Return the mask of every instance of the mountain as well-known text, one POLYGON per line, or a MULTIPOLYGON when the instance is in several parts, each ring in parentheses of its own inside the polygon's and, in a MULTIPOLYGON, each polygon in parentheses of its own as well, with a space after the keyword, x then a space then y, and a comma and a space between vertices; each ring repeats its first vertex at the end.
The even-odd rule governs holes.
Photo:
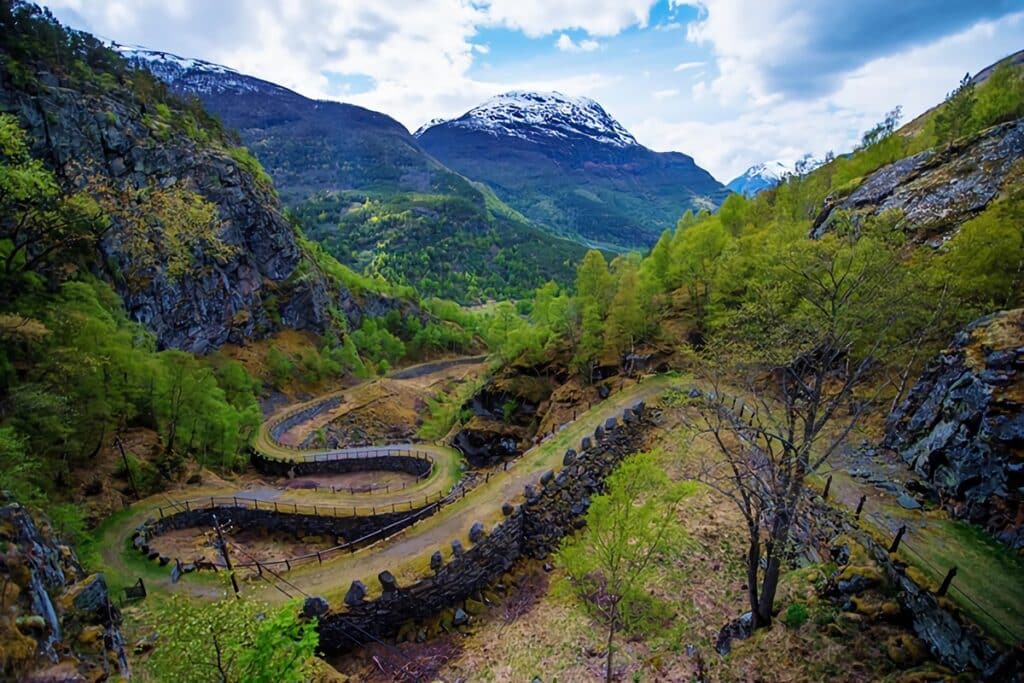
POLYGON ((747 197, 752 197, 763 190, 772 188, 779 184, 784 177, 794 172, 794 164, 776 160, 757 164, 747 169, 744 173, 730 181, 726 186, 727 189, 747 197))
POLYGON ((649 246, 688 209, 715 208, 727 195, 722 185, 684 153, 657 153, 643 146, 594 100, 557 93, 516 92, 497 96, 456 118, 425 125, 415 135, 424 149, 452 169, 488 184, 503 201, 530 219, 584 243, 626 248, 649 246))
POLYGON ((382 275, 403 285, 428 281, 427 293, 469 302, 489 297, 521 296, 550 278, 566 283, 584 250, 580 245, 547 234, 505 205, 491 193, 432 158, 402 125, 386 115, 349 104, 313 100, 280 86, 216 64, 157 51, 121 48, 122 53, 136 66, 149 70, 178 95, 196 98, 227 125, 238 130, 242 142, 254 152, 273 179, 284 204, 306 218, 308 234, 328 247, 332 254, 354 269, 382 275))
POLYGON ((726 186, 727 189, 747 197, 752 197, 762 191, 776 186, 789 175, 798 174, 807 174, 822 165, 823 161, 806 155, 797 161, 781 160, 766 161, 750 167, 744 173, 730 181, 726 186))

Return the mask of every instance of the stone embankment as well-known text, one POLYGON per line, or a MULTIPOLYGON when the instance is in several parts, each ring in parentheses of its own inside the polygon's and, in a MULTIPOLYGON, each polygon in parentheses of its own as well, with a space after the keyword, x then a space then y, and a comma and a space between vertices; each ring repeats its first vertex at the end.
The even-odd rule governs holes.
POLYGON ((488 531, 481 522, 473 524, 466 539, 452 538, 450 559, 446 562, 447 548, 435 550, 429 559, 433 575, 408 586, 398 586, 390 571, 382 571, 378 578, 382 592, 379 598, 366 601, 367 587, 357 581, 352 584, 345 599, 346 605, 323 616, 320 621, 321 647, 330 651, 343 650, 371 639, 393 635, 407 621, 429 617, 458 602, 477 594, 504 574, 521 557, 543 558, 556 549, 562 537, 581 527, 592 496, 601 492, 606 477, 621 460, 640 448, 646 412, 642 402, 625 411, 622 423, 611 417, 590 436, 582 440, 579 450, 566 450, 561 470, 544 472, 538 485, 526 485, 521 502, 507 501, 502 508, 505 518, 488 531))

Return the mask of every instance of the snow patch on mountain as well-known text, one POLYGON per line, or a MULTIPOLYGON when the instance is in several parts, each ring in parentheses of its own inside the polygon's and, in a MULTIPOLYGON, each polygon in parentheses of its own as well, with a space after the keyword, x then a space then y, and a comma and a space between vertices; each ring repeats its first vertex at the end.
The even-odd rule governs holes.
POLYGON ((750 167, 744 173, 730 181, 725 187, 731 191, 751 197, 764 190, 775 187, 787 177, 798 173, 798 167, 800 173, 805 174, 821 165, 821 161, 812 158, 808 155, 797 161, 789 160, 773 160, 760 163, 750 167))
POLYGON ((137 67, 148 69, 158 78, 177 90, 199 95, 206 94, 259 92, 269 90, 287 91, 279 86, 240 73, 231 68, 198 59, 182 57, 171 53, 131 46, 114 45, 115 49, 137 67))
POLYGON ((534 142, 542 142, 555 138, 564 140, 583 137, 602 144, 625 148, 639 145, 634 137, 595 101, 584 97, 573 97, 557 92, 512 91, 495 97, 470 110, 457 119, 426 124, 414 133, 417 137, 438 124, 484 132, 496 136, 511 136, 534 142))

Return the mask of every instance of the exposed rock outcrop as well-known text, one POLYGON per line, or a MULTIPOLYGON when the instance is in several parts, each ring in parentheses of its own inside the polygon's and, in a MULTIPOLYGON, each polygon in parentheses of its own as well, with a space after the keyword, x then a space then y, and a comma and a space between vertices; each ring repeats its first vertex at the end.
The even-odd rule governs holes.
POLYGON ((129 673, 120 626, 120 613, 112 603, 102 574, 86 575, 72 550, 53 536, 46 526, 38 526, 28 510, 0 494, 0 641, 0 676, 3 680, 82 681, 106 680, 118 674, 127 678, 129 673))
POLYGON ((897 451, 903 459, 928 480, 955 516, 977 523, 1014 548, 1024 548, 1024 308, 987 316, 974 322, 955 338, 950 347, 933 359, 904 402, 889 416, 885 445, 897 451))
POLYGON ((828 197, 812 228, 812 237, 819 237, 832 229, 840 213, 849 213, 857 220, 895 210, 902 212, 904 230, 914 239, 937 244, 956 230, 961 224, 981 211, 998 196, 1007 179, 1019 170, 1019 161, 1024 155, 1024 120, 1019 120, 992 127, 939 153, 927 151, 899 160, 872 173, 854 190, 844 197, 828 197))
POLYGON ((129 315, 155 332, 159 346, 202 352, 286 327, 321 332, 328 326, 331 309, 344 313, 352 327, 358 326, 365 309, 380 316, 401 303, 371 294, 357 300, 350 291, 321 273, 299 244, 294 229, 285 218, 273 189, 244 166, 230 150, 230 141, 199 142, 159 121, 158 104, 138 100, 128 88, 115 87, 105 92, 86 92, 54 74, 41 74, 31 90, 20 88, 0 71, 0 111, 16 114, 34 141, 33 153, 54 169, 65 183, 74 187, 86 175, 98 177, 111 186, 132 188, 167 187, 179 183, 216 205, 222 227, 220 237, 233 252, 225 258, 197 251, 189 271, 179 278, 169 274, 165 263, 155 266, 130 281, 122 275, 131 268, 120 230, 115 226, 99 244, 98 267, 122 297, 129 315))

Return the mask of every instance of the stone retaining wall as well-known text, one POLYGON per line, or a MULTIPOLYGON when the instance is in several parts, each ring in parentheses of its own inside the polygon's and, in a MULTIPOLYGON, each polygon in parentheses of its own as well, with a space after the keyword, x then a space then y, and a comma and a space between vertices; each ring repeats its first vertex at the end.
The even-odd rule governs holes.
POLYGON ((403 472, 419 477, 425 477, 430 473, 433 466, 433 461, 421 457, 392 454, 368 457, 341 458, 329 460, 298 462, 279 461, 255 456, 253 460, 255 466, 262 473, 275 476, 299 476, 328 473, 345 473, 367 471, 390 471, 403 472))
POLYGON ((574 448, 566 451, 561 470, 545 472, 536 485, 527 486, 524 492, 525 501, 520 505, 504 504, 506 518, 487 532, 479 522, 468 529, 468 538, 452 539, 452 558, 446 563, 439 549, 430 557, 434 575, 407 587, 397 586, 390 572, 382 572, 379 578, 383 592, 379 598, 364 602, 365 585, 354 583, 346 599, 346 606, 339 606, 320 618, 320 647, 329 652, 343 651, 372 638, 391 637, 407 621, 431 617, 444 609, 478 594, 511 568, 523 556, 542 558, 556 549, 563 536, 584 525, 584 516, 593 495, 601 491, 605 478, 621 460, 641 447, 645 409, 641 403, 627 410, 622 424, 613 418, 582 441, 579 454, 574 448))
POLYGON ((281 436, 286 432, 296 425, 301 424, 318 415, 328 410, 338 407, 342 401, 343 396, 337 396, 316 403, 302 410, 294 412, 272 426, 270 430, 270 435, 275 442, 279 442, 281 436))

